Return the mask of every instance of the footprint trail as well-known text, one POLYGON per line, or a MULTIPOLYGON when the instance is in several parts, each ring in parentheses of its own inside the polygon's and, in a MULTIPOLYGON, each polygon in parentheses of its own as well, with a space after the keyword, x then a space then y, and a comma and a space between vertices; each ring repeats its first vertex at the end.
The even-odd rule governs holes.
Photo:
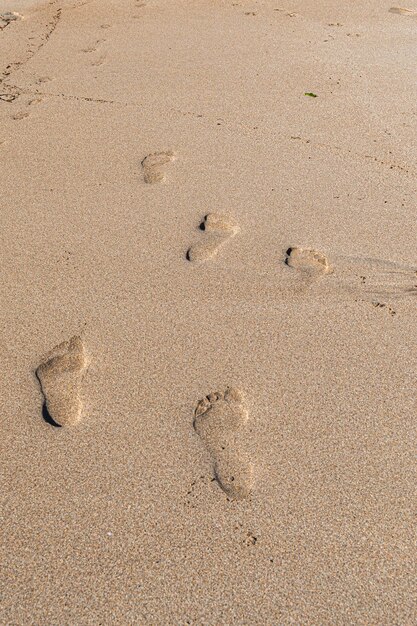
POLYGON ((253 484, 253 466, 244 454, 239 441, 242 430, 248 420, 248 412, 244 405, 244 400, 242 392, 235 388, 229 388, 224 392, 214 392, 199 402, 195 410, 194 429, 204 442, 210 453, 213 461, 214 476, 222 490, 232 499, 242 499, 248 497, 251 492, 253 484))
POLYGON ((51 351, 44 362, 40 364, 36 371, 36 375, 40 383, 45 403, 43 412, 45 420, 56 426, 66 426, 76 424, 81 418, 83 406, 80 397, 80 389, 82 377, 87 364, 84 347, 80 337, 75 336, 68 341, 61 343, 51 351))
POLYGON ((194 262, 202 262, 214 257, 227 240, 234 236, 238 230, 237 224, 230 217, 217 213, 209 213, 204 219, 199 228, 205 232, 204 238, 199 242, 190 247, 186 255, 187 260, 194 262))

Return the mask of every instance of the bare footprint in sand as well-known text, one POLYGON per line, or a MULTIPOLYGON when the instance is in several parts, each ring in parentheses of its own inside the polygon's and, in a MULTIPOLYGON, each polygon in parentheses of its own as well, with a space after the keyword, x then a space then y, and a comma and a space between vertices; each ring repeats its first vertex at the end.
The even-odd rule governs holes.
POLYGON ((229 388, 224 392, 214 392, 199 402, 195 411, 194 428, 197 433, 202 439, 207 447, 213 459, 215 478, 222 489, 230 498, 237 499, 245 498, 250 494, 253 484, 253 466, 245 456, 239 443, 240 432, 248 420, 248 413, 244 405, 243 393, 235 388, 229 388))
POLYGON ((165 179, 165 173, 160 168, 176 159, 174 151, 166 151, 164 152, 159 152, 147 155, 142 161, 141 164, 143 169, 144 181, 149 184, 153 184, 161 182, 165 179))
POLYGON ((333 272, 327 258, 322 252, 308 248, 292 247, 287 250, 286 254, 285 263, 292 268, 303 272, 312 277, 316 277, 333 272))
POLYGON ((74 336, 69 340, 58 345, 50 352, 46 359, 36 370, 36 375, 40 383, 45 402, 43 412, 44 419, 49 423, 56 426, 66 426, 75 424, 80 420, 82 412, 82 403, 80 397, 80 385, 87 362, 83 344, 79 336, 74 336))
POLYGON ((405 8, 403 7, 391 7, 389 10, 390 13, 405 15, 412 17, 417 17, 417 10, 405 8))
POLYGON ((373 301, 377 298, 383 298, 390 300, 404 298, 417 295, 417 273, 415 268, 381 259, 341 256, 336 257, 334 265, 331 265, 325 254, 314 249, 293 247, 286 251, 284 261, 287 266, 298 271, 299 276, 305 278, 304 285, 312 285, 320 276, 329 275, 325 282, 328 289, 350 292, 353 297, 373 301))
POLYGON ((234 236, 238 232, 238 227, 232 218, 218 213, 211 213, 206 215, 199 228, 207 233, 202 240, 189 248, 186 255, 187 260, 194 262, 201 262, 209 259, 216 255, 219 250, 227 240, 234 236))

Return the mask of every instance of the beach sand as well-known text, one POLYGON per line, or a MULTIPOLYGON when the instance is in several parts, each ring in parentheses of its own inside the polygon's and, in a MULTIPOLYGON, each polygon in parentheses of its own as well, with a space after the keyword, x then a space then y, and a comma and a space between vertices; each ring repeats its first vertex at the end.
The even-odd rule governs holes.
POLYGON ((2 535, 1 624, 16 624, 410 624, 416 622, 413 513, 416 481, 415 448, 417 333, 415 50, 417 22, 412 11, 393 11, 390 2, 236 0, 54 1, 46 3, 2 0, 0 12, 19 12, 18 20, 3 20, 0 32, 0 125, 1 203, 0 224, 2 535))

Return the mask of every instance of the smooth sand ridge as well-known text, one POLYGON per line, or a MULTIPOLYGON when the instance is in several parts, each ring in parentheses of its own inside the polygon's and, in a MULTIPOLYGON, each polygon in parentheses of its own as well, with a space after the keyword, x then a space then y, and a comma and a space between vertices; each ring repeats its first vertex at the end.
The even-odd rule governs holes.
POLYGON ((2 518, 1 624, 414 624, 415 375, 417 368, 415 218, 415 9, 370 3, 299 1, 280 7, 271 1, 160 0, 57 0, 51 3, 3 0, 0 9, 0 153, 2 176, 0 265, 2 518))

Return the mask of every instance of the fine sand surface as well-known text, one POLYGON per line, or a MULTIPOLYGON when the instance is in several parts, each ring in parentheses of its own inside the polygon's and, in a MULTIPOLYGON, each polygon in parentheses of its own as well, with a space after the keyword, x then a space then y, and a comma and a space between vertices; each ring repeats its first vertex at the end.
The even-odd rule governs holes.
POLYGON ((416 87, 417 4, 395 7, 389 1, 309 0, 54 0, 43 3, 0 0, 0 151, 1 173, 0 255, 1 463, 1 625, 336 624, 409 625, 416 622, 413 512, 416 486, 415 441, 417 348, 416 87))

